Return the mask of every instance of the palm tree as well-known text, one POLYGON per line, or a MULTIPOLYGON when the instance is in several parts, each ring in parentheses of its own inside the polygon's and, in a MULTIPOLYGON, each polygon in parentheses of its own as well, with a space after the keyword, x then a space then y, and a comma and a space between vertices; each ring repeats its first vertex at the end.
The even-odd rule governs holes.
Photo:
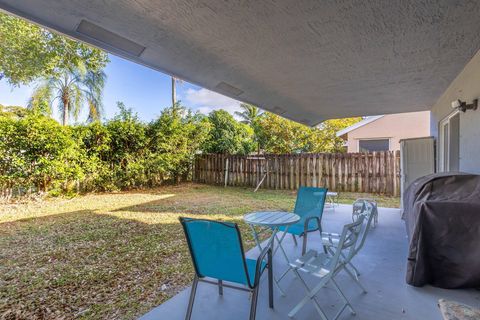
POLYGON ((50 116, 52 112, 50 103, 51 99, 51 91, 48 86, 40 85, 35 90, 29 100, 28 105, 28 109, 33 110, 45 115, 50 116))
POLYGON ((82 108, 87 103, 89 112, 87 121, 92 121, 99 120, 103 111, 102 100, 102 94, 106 79, 106 74, 102 71, 94 72, 85 70, 79 67, 72 70, 64 70, 59 76, 55 76, 45 79, 37 86, 29 102, 28 107, 32 109, 38 108, 46 103, 51 107, 57 99, 57 106, 60 112, 63 125, 68 125, 70 116, 77 120, 82 108))
POLYGON ((96 72, 88 71, 83 82, 86 88, 85 94, 88 105, 88 110, 89 112, 87 121, 91 122, 100 120, 103 113, 103 102, 102 104, 103 96, 103 91, 106 81, 106 74, 102 71, 96 72))
POLYGON ((253 127, 258 120, 262 117, 263 113, 259 108, 253 105, 245 103, 243 103, 239 106, 244 110, 241 112, 237 111, 236 110, 235 115, 242 119, 241 122, 249 125, 253 127))
POLYGON ((263 117, 264 113, 257 107, 253 105, 245 103, 243 103, 239 106, 244 110, 242 112, 236 111, 235 115, 242 119, 241 122, 249 125, 253 129, 254 133, 255 140, 257 144, 257 154, 259 154, 262 147, 262 129, 259 120, 263 117))

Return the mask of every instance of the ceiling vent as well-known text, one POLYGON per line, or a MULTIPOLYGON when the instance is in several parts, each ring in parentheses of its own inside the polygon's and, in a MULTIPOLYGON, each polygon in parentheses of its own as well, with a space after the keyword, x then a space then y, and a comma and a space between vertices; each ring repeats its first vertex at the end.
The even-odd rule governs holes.
POLYGON ((145 49, 145 47, 101 27, 86 20, 82 20, 75 31, 90 38, 101 42, 115 49, 119 50, 130 55, 139 57, 145 49))
POLYGON ((221 83, 217 84, 215 88, 222 92, 223 92, 228 95, 238 96, 244 92, 240 89, 233 86, 229 84, 224 82, 219 82, 221 83))

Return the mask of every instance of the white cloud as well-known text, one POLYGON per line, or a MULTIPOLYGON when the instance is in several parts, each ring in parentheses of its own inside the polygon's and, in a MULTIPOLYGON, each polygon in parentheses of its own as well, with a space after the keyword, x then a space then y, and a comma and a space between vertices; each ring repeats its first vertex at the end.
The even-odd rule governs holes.
POLYGON ((207 114, 213 110, 224 109, 232 114, 236 111, 240 111, 240 102, 234 99, 228 97, 209 90, 204 88, 197 89, 189 88, 185 93, 183 100, 194 109, 202 113, 207 114))

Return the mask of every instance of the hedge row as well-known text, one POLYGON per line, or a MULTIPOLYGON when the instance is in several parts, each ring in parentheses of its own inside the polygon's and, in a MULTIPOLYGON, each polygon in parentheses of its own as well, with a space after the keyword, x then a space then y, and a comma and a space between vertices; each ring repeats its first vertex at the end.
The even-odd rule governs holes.
POLYGON ((49 117, 37 113, 25 111, 14 113, 0 112, 0 196, 7 197, 33 192, 48 192, 53 194, 83 191, 106 191, 156 186, 166 182, 175 182, 188 178, 193 157, 207 139, 209 132, 208 119, 191 113, 181 108, 166 108, 157 119, 147 124, 140 121, 132 111, 120 105, 120 113, 111 120, 103 124, 99 122, 83 125, 65 127, 49 117))

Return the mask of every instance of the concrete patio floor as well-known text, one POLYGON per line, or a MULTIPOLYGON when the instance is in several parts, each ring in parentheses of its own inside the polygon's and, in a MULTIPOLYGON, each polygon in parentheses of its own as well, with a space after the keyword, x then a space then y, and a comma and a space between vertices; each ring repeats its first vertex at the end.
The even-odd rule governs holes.
MULTIPOLYGON (((362 252, 353 260, 361 273, 361 281, 369 292, 364 295, 344 272, 337 276, 338 283, 358 313, 352 316, 347 309, 339 319, 442 319, 436 303, 441 298, 453 300, 477 307, 480 305, 480 290, 447 290, 427 286, 420 288, 409 286, 405 282, 407 243, 405 228, 398 209, 379 208, 379 225, 371 231, 362 252)), ((198 289, 193 311, 192 319, 248 319, 250 302, 248 293, 226 288, 223 297, 218 295, 217 286, 200 283, 198 289)), ((287 314, 306 294, 299 280, 290 273, 280 283, 286 294, 284 298, 274 287, 274 300, 275 306, 273 310, 268 308, 267 280, 266 273, 263 277, 257 309, 257 319, 266 320, 289 319, 287 314)), ((163 304, 155 308, 140 318, 142 320, 176 320, 184 319, 191 288, 187 288, 163 304)), ((351 206, 341 205, 334 210, 330 208, 325 209, 322 224, 324 231, 339 232, 343 224, 351 222, 351 206)), ((327 285, 317 296, 324 310, 330 318, 336 314, 341 301, 333 289, 327 285)), ((293 319, 321 319, 310 302, 293 319)), ((287 236, 283 244, 291 258, 298 257, 302 246, 295 247, 292 238, 287 236)), ((280 275, 286 268, 286 261, 278 251, 274 259, 274 273, 280 275)), ((319 237, 316 233, 309 237, 309 248, 319 248, 319 237)), ((313 284, 318 282, 318 278, 309 277, 305 278, 313 284)), ((253 257, 259 252, 253 248, 247 255, 253 257)))

